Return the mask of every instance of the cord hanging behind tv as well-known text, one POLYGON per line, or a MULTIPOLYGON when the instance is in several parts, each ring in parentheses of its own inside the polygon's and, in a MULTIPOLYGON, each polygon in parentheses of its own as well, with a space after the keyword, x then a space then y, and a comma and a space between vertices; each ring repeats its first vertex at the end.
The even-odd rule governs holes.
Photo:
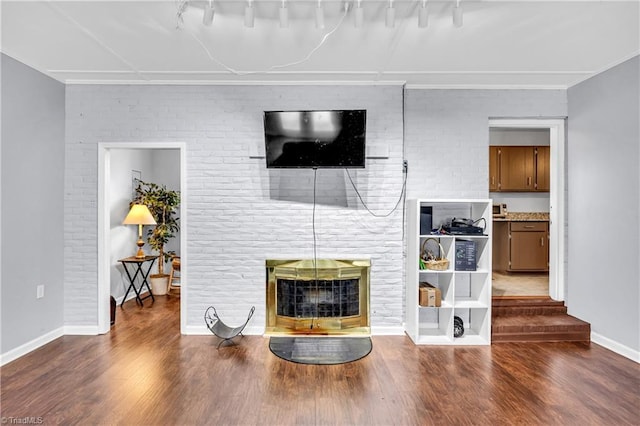
POLYGON ((327 110, 323 111, 264 111, 264 117, 266 164, 268 168, 365 168, 365 160, 366 110, 327 110))

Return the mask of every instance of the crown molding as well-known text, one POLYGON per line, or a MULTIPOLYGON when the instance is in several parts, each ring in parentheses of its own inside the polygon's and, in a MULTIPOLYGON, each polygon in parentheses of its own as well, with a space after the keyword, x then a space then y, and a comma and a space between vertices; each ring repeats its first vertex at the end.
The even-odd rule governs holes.
POLYGON ((625 56, 603 67, 598 70, 594 71, 589 75, 568 84, 567 88, 570 88, 587 80, 602 73, 607 71, 635 57, 640 55, 640 50, 633 53, 625 56))

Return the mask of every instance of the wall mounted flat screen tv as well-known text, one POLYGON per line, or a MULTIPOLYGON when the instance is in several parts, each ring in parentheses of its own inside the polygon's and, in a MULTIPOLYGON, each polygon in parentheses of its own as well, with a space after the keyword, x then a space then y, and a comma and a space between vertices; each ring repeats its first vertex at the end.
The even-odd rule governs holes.
POLYGON ((316 111, 264 111, 264 118, 266 162, 268 168, 365 168, 365 160, 366 110, 320 110, 316 111))

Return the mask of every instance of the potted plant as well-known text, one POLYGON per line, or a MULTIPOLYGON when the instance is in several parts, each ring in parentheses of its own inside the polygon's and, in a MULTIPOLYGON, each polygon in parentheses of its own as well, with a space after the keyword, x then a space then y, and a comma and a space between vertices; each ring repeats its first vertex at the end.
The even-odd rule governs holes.
POLYGON ((179 220, 177 216, 177 210, 180 204, 180 192, 167 189, 165 185, 159 185, 155 183, 145 182, 140 180, 135 190, 136 195, 131 204, 143 204, 147 206, 156 221, 156 226, 147 231, 147 240, 151 248, 157 251, 159 255, 158 262, 158 274, 151 274, 151 279, 152 291, 154 295, 162 295, 167 293, 169 275, 164 273, 164 267, 165 263, 169 262, 170 258, 167 254, 174 254, 171 252, 165 252, 164 247, 175 235, 180 229, 179 220))

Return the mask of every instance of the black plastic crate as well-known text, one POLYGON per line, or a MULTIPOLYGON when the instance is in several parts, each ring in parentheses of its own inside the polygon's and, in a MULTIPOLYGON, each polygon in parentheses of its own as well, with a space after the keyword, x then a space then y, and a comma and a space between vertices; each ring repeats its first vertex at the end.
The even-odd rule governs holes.
POLYGON ((477 267, 476 252, 476 241, 460 240, 455 240, 455 270, 460 271, 476 271, 477 267))

